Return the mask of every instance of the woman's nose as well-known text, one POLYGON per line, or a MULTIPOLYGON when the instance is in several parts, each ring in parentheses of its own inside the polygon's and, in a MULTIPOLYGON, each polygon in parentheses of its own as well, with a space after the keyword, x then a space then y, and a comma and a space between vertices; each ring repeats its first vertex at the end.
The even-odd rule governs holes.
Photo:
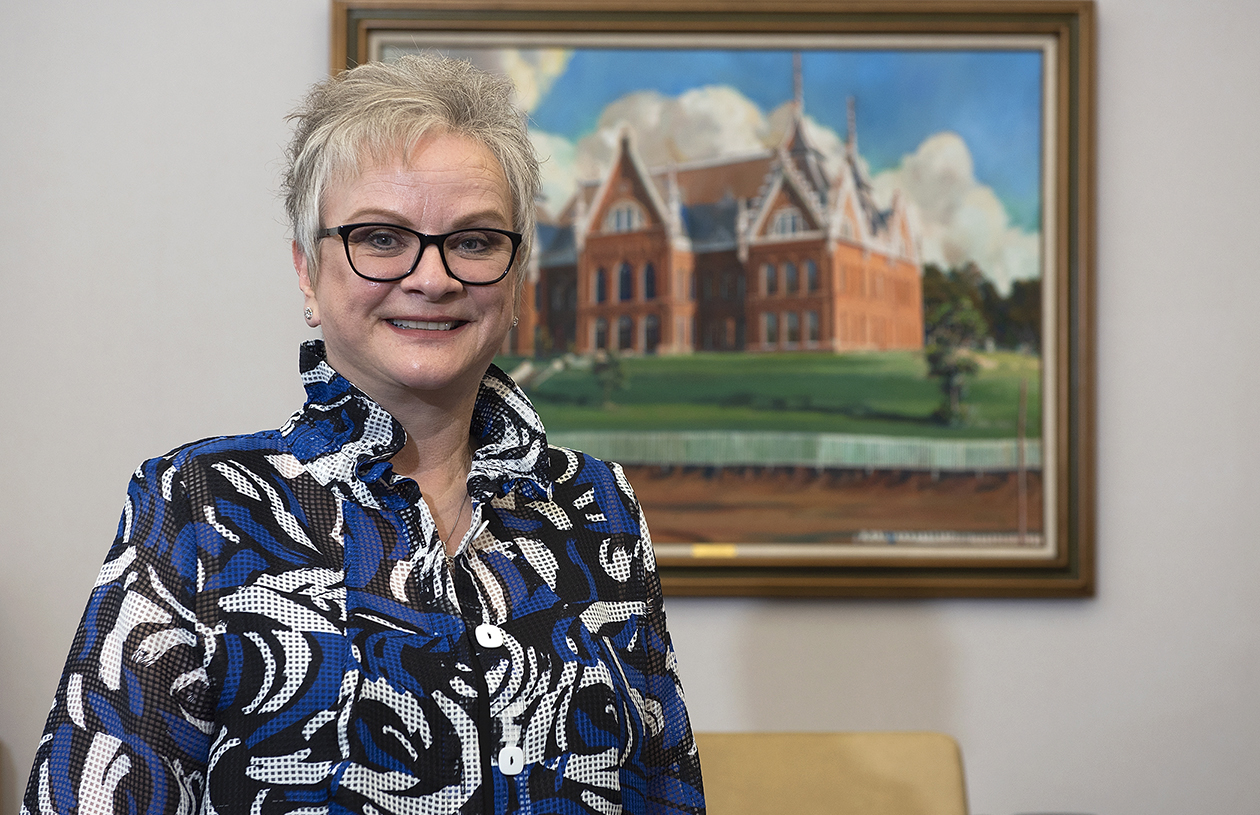
POLYGON ((400 285, 406 290, 417 291, 424 294, 432 299, 436 299, 462 287, 461 283, 448 274, 438 246, 434 243, 424 247, 416 267, 412 273, 400 281, 400 285))

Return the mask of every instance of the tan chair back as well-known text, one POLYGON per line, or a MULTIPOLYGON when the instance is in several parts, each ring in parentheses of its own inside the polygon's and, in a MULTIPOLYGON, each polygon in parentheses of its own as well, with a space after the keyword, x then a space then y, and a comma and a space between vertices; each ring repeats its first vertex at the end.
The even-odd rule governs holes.
POLYGON ((967 805, 960 749, 951 736, 929 732, 848 732, 840 733, 697 733, 696 737, 701 762, 708 815, 967 815, 967 805))

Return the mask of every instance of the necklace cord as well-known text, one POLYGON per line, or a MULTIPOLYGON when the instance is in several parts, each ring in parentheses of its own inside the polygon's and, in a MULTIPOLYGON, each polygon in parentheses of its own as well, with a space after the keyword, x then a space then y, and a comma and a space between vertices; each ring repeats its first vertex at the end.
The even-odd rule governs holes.
POLYGON ((446 540, 443 543, 444 554, 449 562, 452 557, 449 553, 448 549, 450 541, 452 540, 458 528, 460 520, 462 519, 463 512, 468 503, 469 496, 466 490, 464 497, 455 520, 446 540))

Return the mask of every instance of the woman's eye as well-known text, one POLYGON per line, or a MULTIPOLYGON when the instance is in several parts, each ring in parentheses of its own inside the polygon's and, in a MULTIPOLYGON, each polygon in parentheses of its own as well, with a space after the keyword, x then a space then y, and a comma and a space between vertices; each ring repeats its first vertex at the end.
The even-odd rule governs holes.
POLYGON ((399 243, 399 239, 395 233, 378 231, 371 234, 368 238, 369 243, 378 248, 391 248, 395 246, 399 243))
POLYGON ((377 227, 369 229, 357 230, 351 234, 351 242, 357 245, 361 249, 378 253, 388 253, 395 252, 405 247, 408 242, 404 234, 394 230, 377 227))
POLYGON ((451 237, 448 248, 458 253, 468 255, 484 253, 491 247, 491 243, 488 239, 486 234, 477 232, 463 232, 451 237))

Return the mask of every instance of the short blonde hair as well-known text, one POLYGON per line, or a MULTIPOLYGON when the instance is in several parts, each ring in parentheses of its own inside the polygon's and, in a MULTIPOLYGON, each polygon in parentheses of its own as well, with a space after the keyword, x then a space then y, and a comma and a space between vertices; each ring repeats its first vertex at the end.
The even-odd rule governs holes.
POLYGON ((287 214, 295 242, 306 257, 312 281, 318 273, 317 233, 321 228, 323 197, 330 183, 357 174, 363 161, 382 161, 407 152, 419 140, 434 131, 466 137, 486 147, 499 162, 507 182, 512 205, 513 229, 524 236, 515 261, 517 297, 523 285, 535 231, 535 202, 540 188, 539 165, 527 132, 526 116, 513 103, 514 87, 508 78, 480 70, 468 62, 435 56, 405 56, 392 63, 371 62, 340 73, 315 85, 289 119, 296 122, 283 184, 287 214))

